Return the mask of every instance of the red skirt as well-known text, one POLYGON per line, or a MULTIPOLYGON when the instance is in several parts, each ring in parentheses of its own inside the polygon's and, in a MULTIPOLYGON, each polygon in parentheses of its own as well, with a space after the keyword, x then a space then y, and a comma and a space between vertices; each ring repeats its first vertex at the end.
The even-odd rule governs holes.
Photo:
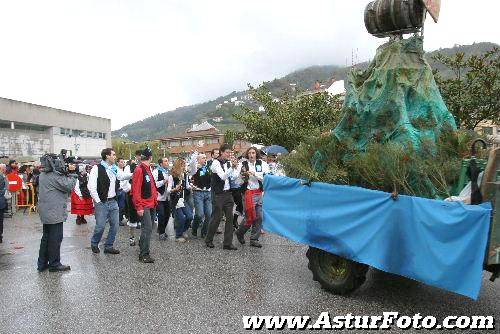
POLYGON ((72 214, 81 215, 90 215, 94 214, 94 210, 92 198, 81 198, 76 194, 74 190, 73 190, 71 194, 71 212, 72 214))

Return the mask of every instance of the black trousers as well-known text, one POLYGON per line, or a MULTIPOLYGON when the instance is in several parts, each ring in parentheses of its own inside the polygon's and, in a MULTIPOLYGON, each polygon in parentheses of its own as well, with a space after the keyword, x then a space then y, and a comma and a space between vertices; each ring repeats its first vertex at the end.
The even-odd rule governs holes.
POLYGON ((211 219, 205 241, 206 243, 213 242, 214 236, 219 226, 223 213, 226 219, 224 233, 224 237, 223 246, 232 246, 233 231, 233 227, 232 223, 233 219, 233 213, 234 201, 230 191, 215 195, 215 201, 214 210, 212 213, 211 219))
POLYGON ((38 268, 41 269, 48 267, 56 267, 61 265, 60 258, 60 249, 63 238, 63 222, 56 224, 43 224, 43 234, 41 239, 38 262, 38 268))
POLYGON ((243 196, 243 192, 242 188, 232 188, 231 191, 236 207, 236 211, 242 214, 244 214, 243 209, 243 199, 242 194, 243 196))
POLYGON ((0 240, 2 240, 3 236, 3 228, 4 214, 6 209, 0 209, 0 240))
POLYGON ((158 215, 158 233, 160 234, 164 234, 171 214, 170 202, 168 200, 166 201, 158 201, 157 208, 156 206, 156 211, 158 215))
POLYGON ((141 220, 139 216, 138 217, 137 212, 134 206, 132 198, 132 191, 130 191, 127 193, 128 213, 128 218, 131 223, 136 223, 141 222, 141 220))

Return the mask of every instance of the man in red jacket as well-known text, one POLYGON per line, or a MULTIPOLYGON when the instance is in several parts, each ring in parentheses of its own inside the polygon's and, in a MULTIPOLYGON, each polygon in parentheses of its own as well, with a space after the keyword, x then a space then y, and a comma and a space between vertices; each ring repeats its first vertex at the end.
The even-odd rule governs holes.
POLYGON ((141 234, 139 242, 140 251, 139 260, 144 263, 153 263, 154 259, 149 255, 150 247, 150 242, 153 222, 155 221, 157 201, 157 191, 154 179, 150 168, 150 164, 152 160, 152 152, 150 148, 145 148, 141 155, 141 164, 135 168, 132 180, 132 200, 138 215, 141 221, 141 234))

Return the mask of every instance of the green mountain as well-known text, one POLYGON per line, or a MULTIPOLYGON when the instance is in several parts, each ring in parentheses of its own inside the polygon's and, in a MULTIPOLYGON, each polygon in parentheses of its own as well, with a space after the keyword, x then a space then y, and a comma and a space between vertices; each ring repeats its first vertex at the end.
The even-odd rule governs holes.
MULTIPOLYGON (((182 107, 149 117, 141 121, 127 125, 118 130, 112 132, 112 137, 119 137, 126 132, 129 140, 140 141, 181 134, 194 123, 200 123, 207 120, 216 126, 219 130, 223 131, 229 128, 236 129, 242 126, 231 116, 236 112, 240 111, 241 107, 230 102, 232 98, 237 97, 241 102, 242 98, 247 105, 258 109, 258 104, 251 100, 244 100, 245 96, 248 95, 248 91, 232 92, 228 94, 210 101, 194 105, 182 107), (221 122, 216 122, 212 119, 222 118, 221 122)), ((292 87, 290 84, 294 84, 296 90, 300 91, 312 88, 316 82, 325 83, 335 80, 344 80, 351 67, 345 67, 334 65, 313 66, 295 71, 281 78, 263 83, 269 88, 273 95, 278 96, 285 92, 290 91, 292 87)), ((438 53, 449 56, 462 51, 468 56, 481 54, 499 45, 493 43, 483 42, 470 45, 457 45, 452 48, 440 49, 427 53, 426 57, 432 68, 440 71, 444 77, 451 76, 453 74, 441 64, 434 61, 432 57, 438 53)), ((358 69, 366 68, 368 62, 355 65, 358 69)))

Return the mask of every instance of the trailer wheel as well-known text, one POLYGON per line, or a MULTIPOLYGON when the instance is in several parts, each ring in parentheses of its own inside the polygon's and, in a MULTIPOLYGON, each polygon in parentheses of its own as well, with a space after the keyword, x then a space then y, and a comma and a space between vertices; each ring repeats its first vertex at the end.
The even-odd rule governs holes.
POLYGON ((366 274, 369 267, 364 264, 349 260, 314 247, 309 247, 306 255, 309 261, 308 268, 312 271, 314 280, 319 282, 322 288, 334 294, 341 295, 347 295, 359 288, 366 281, 366 274))

